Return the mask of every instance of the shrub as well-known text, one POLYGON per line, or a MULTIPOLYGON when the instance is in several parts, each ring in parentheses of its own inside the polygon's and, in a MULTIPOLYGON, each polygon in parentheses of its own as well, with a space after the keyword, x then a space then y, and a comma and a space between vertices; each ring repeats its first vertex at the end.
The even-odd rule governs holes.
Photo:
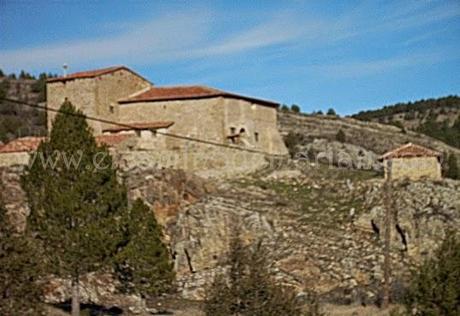
POLYGON ((297 133, 289 132, 285 139, 284 139, 286 147, 287 147, 291 158, 295 158, 294 157, 297 152, 297 145, 301 144, 303 142, 304 138, 302 134, 297 133))
POLYGON ((342 129, 340 129, 336 135, 336 140, 343 143, 346 142, 346 136, 342 129))
POLYGON ((229 248, 228 261, 229 270, 228 274, 218 275, 209 289, 207 290, 204 308, 206 315, 216 316, 220 315, 224 316, 231 315, 252 316, 289 315, 293 316, 302 315, 301 307, 296 298, 294 291, 277 284, 270 275, 266 252, 259 243, 256 245, 244 246, 238 234, 236 233, 232 236, 229 248))
POLYGON ((406 306, 409 311, 416 310, 418 315, 439 315, 452 316, 460 314, 460 288, 459 284, 460 276, 460 239, 453 231, 447 233, 447 236, 438 250, 435 252, 433 257, 425 261, 418 270, 414 272, 408 292, 406 300, 406 306))
POLYGON ((291 106, 291 111, 295 113, 300 113, 300 107, 298 105, 294 104, 292 105, 291 106))
POLYGON ((447 170, 445 174, 446 177, 453 179, 460 179, 460 171, 458 167, 458 163, 457 158, 454 153, 450 153, 452 154, 449 154, 447 162, 447 170))
POLYGON ((327 115, 331 116, 335 116, 337 115, 334 109, 333 108, 329 108, 327 112, 327 115))

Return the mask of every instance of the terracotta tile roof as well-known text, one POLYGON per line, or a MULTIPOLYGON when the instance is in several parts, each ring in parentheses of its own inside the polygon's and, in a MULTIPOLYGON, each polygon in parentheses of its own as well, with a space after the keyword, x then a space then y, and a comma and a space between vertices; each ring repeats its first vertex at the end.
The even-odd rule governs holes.
POLYGON ((266 100, 250 97, 240 95, 204 86, 173 86, 169 87, 153 87, 146 91, 130 97, 126 99, 119 100, 120 104, 127 103, 155 101, 183 100, 190 99, 195 99, 217 97, 226 97, 239 99, 274 107, 279 107, 278 103, 266 100))
MULTIPOLYGON (((0 154, 4 153, 8 153, 31 152, 37 150, 40 143, 46 139, 46 137, 24 137, 22 138, 15 139, 0 147, 0 154)), ((116 134, 112 135, 99 135, 95 137, 96 141, 98 145, 104 144, 110 147, 117 145, 128 138, 133 137, 133 135, 125 134, 116 134)))
POLYGON ((386 153, 379 158, 382 160, 396 158, 420 157, 437 157, 441 156, 441 153, 422 146, 417 145, 410 143, 402 146, 394 150, 390 151, 386 153))
POLYGON ((35 151, 38 147, 41 142, 46 138, 44 137, 25 137, 21 138, 15 139, 0 147, 0 153, 26 152, 35 151))
POLYGON ((132 130, 144 130, 153 129, 168 128, 174 124, 174 122, 170 121, 158 121, 156 122, 144 122, 130 123, 125 123, 131 127, 125 126, 116 126, 104 129, 103 132, 116 132, 132 130))
POLYGON ((92 78, 94 78, 99 76, 117 71, 123 69, 131 72, 147 81, 147 80, 127 67, 125 66, 113 66, 111 67, 105 68, 87 71, 78 72, 70 74, 64 77, 64 76, 53 78, 48 79, 47 82, 50 83, 55 82, 59 82, 77 79, 92 78))

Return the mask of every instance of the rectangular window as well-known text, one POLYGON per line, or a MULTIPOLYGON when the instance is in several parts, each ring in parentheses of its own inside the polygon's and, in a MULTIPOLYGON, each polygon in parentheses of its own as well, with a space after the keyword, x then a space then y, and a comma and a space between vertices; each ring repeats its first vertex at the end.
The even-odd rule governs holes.
POLYGON ((256 132, 254 134, 255 141, 258 142, 259 140, 259 134, 260 133, 256 132))
POLYGON ((234 127, 230 127, 230 134, 233 135, 236 133, 236 128, 234 127))
POLYGON ((114 113, 114 106, 110 105, 109 107, 110 113, 114 113))

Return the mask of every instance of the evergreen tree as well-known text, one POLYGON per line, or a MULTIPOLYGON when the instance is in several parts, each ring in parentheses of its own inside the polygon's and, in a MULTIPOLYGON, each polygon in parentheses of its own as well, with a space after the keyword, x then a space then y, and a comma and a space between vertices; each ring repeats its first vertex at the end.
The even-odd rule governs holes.
POLYGON ((334 109, 333 108, 329 108, 327 112, 327 115, 331 116, 335 116, 337 115, 334 109))
POLYGON ((294 292, 288 289, 276 284, 270 275, 266 254, 260 244, 256 245, 252 250, 242 244, 241 240, 237 234, 231 238, 228 260, 229 270, 228 275, 218 275, 209 289, 206 294, 206 299, 204 308, 206 315, 219 316, 237 315, 246 316, 256 316, 301 315, 301 309, 299 305, 296 301, 294 292))
POLYGON ((41 143, 22 181, 31 209, 28 226, 43 243, 45 255, 54 274, 60 277, 70 279, 72 283, 72 315, 79 315, 79 285, 81 276, 87 273, 100 270, 113 256, 121 239, 119 231, 119 220, 127 206, 125 189, 117 182, 116 171, 111 168, 112 160, 106 147, 98 147, 90 129, 81 111, 77 111, 70 102, 65 101, 54 121, 49 140, 41 143))
POLYGON ((281 108, 281 111, 288 112, 289 111, 289 107, 285 104, 283 104, 281 108))
POLYGON ((294 104, 292 105, 291 106, 291 111, 295 113, 300 113, 300 109, 301 110, 299 106, 295 104, 294 104))
POLYGON ((40 265, 38 247, 32 239, 15 232, 7 217, 6 210, 0 202, 0 315, 29 315, 33 316, 38 315, 42 312, 40 301, 41 291, 37 283, 40 272, 40 265))
POLYGON ((157 295, 171 290, 174 277, 173 267, 169 259, 168 251, 162 240, 163 236, 161 227, 156 220, 154 214, 139 198, 133 205, 130 211, 125 217, 123 222, 126 244, 116 258, 116 270, 122 283, 124 292, 135 292, 144 296, 153 295, 157 295))
POLYGON ((409 288, 406 302, 406 306, 409 311, 417 310, 417 315, 430 316, 438 315, 449 316, 460 315, 460 238, 450 231, 440 247, 435 253, 433 258, 426 260, 418 270, 414 274, 409 288))

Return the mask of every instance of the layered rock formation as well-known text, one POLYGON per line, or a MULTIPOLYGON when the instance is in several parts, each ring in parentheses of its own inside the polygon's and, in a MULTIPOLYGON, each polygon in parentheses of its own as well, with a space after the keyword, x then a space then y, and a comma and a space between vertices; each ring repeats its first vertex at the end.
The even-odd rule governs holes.
MULTIPOLYGON (((384 227, 383 180, 371 172, 340 169, 302 162, 291 162, 288 170, 261 173, 248 177, 211 183, 195 176, 173 170, 132 170, 122 176, 128 188, 130 200, 140 197, 150 205, 165 229, 165 240, 168 244, 176 270, 179 296, 188 299, 202 299, 206 287, 217 273, 224 269, 229 238, 232 234, 232 223, 240 223, 244 242, 260 241, 268 248, 274 277, 281 283, 294 287, 301 293, 306 289, 315 289, 325 301, 337 303, 372 303, 378 301, 383 275, 383 241, 382 234, 384 227)), ((417 264, 437 246, 448 231, 460 228, 460 181, 443 180, 438 182, 417 182, 395 183, 393 189, 392 262, 394 296, 399 295, 411 267, 417 264)), ((1 193, 18 228, 22 228, 29 211, 19 184, 20 168, 1 169, 3 189, 1 193)), ((102 283, 89 277, 85 297, 89 300, 103 303, 112 301, 106 295, 113 293, 114 284, 111 280, 102 283)), ((57 282, 48 295, 50 301, 61 301, 69 296, 64 281, 57 282)))

